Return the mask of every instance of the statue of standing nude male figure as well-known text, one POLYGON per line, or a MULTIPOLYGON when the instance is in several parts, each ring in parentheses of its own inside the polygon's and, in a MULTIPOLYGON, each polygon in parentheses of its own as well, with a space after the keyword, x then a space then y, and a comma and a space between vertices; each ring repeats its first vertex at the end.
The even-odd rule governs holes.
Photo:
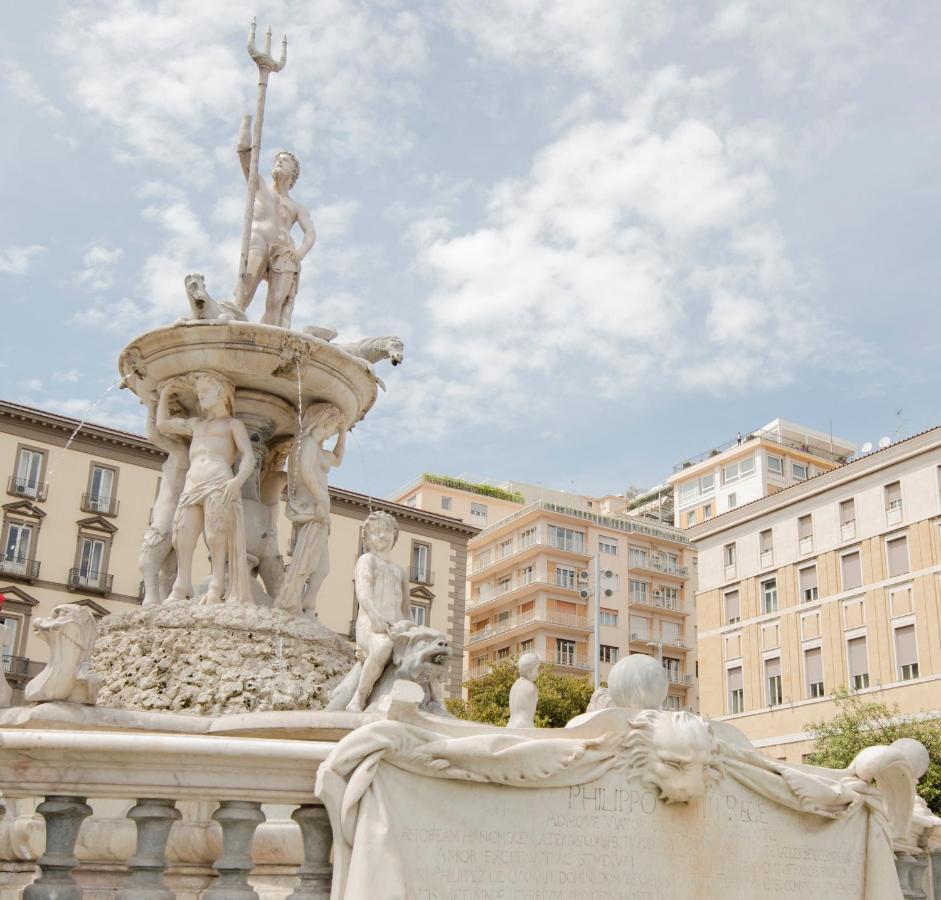
POLYGON ((172 543, 177 556, 177 577, 167 602, 178 602, 193 596, 192 559, 199 536, 203 531, 210 552, 211 576, 203 603, 219 603, 225 595, 227 602, 252 603, 242 511, 241 489, 254 471, 254 454, 244 423, 233 416, 234 386, 226 377, 214 372, 196 372, 183 379, 175 379, 162 387, 156 418, 157 429, 165 435, 190 438, 189 464, 184 485, 174 517, 172 543), (204 418, 172 417, 169 411, 170 395, 188 389, 194 391, 204 418), (228 588, 226 584, 226 562, 228 566, 228 588), (238 457, 238 469, 232 471, 238 457))
MULTIPOLYGON (((301 262, 315 243, 316 236, 308 211, 288 194, 301 172, 298 158, 285 150, 275 156, 270 188, 260 178, 254 202, 246 276, 237 280, 233 302, 244 312, 252 301, 261 279, 268 282, 265 311, 261 323, 289 328, 300 275, 301 262), (295 247, 290 232, 296 223, 305 234, 299 247, 295 247)), ((242 121, 237 150, 246 179, 250 178, 251 145, 250 140, 251 116, 245 116, 242 121)))

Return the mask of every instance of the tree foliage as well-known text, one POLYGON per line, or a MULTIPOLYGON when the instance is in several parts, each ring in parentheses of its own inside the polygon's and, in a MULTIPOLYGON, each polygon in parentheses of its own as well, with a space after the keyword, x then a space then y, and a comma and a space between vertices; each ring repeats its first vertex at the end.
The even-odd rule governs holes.
MULTIPOLYGON (((458 718, 503 726, 509 721, 509 692, 518 675, 516 659, 509 659, 494 664, 490 672, 478 678, 470 679, 463 684, 469 696, 466 701, 460 698, 447 700, 446 705, 450 712, 458 718)), ((563 727, 570 719, 586 710, 593 691, 592 685, 587 678, 556 673, 550 664, 543 664, 535 681, 539 695, 535 717, 536 727, 563 727)))
POLYGON ((941 719, 919 719, 900 715, 897 705, 890 708, 885 702, 867 702, 862 698, 843 691, 834 696, 838 713, 828 721, 805 725, 815 739, 814 752, 806 759, 810 764, 834 768, 846 768, 862 749, 873 745, 890 744, 901 737, 912 738, 924 744, 929 752, 930 764, 927 772, 919 784, 918 791, 934 813, 941 814, 941 719))

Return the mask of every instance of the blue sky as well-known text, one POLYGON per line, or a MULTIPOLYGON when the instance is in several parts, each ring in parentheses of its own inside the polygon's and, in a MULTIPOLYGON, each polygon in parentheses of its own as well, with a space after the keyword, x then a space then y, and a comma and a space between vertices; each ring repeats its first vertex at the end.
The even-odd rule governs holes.
POLYGON ((692 4, 637 0, 419 2, 322 0, 159 2, 9 4, 0 45, 4 211, 0 224, 0 291, 8 325, 0 375, 7 399, 83 416, 140 431, 143 410, 127 391, 112 390, 118 352, 134 335, 184 313, 183 275, 201 270, 214 297, 228 294, 236 272, 244 185, 233 148, 241 116, 254 108, 254 70, 243 48, 249 18, 289 34, 289 66, 271 79, 263 149, 264 167, 281 146, 297 152, 303 167, 294 195, 311 209, 319 240, 305 265, 294 323, 332 325, 346 338, 398 332, 406 341, 406 365, 382 373, 389 387, 352 442, 337 484, 383 495, 423 470, 476 473, 598 493, 658 482, 685 457, 779 416, 859 441, 906 435, 941 422, 938 389, 941 177, 940 5, 849 0, 721 0, 692 4))

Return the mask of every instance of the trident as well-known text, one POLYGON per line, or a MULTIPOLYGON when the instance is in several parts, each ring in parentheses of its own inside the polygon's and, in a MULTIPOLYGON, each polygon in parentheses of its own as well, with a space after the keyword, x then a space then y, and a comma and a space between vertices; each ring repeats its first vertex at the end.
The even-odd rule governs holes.
POLYGON ((250 166, 243 227, 239 275, 239 282, 243 284, 247 273, 249 248, 253 218, 254 203, 258 188, 258 164, 267 85, 270 72, 279 72, 286 65, 287 45, 287 36, 283 36, 280 60, 276 62, 271 55, 271 46, 272 32, 270 26, 267 30, 263 49, 260 53, 255 47, 256 21, 253 17, 250 27, 247 42, 248 54, 257 66, 259 75, 257 100, 250 159, 250 166))

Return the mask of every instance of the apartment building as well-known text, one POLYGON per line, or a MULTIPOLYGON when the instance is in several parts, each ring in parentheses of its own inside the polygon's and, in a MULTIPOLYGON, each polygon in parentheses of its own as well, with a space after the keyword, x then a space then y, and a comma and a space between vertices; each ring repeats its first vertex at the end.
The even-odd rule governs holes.
MULTIPOLYGON (((68 602, 82 603, 99 616, 136 607, 142 595, 141 575, 137 567, 138 554, 157 491, 164 454, 141 436, 93 424, 83 424, 69 417, 0 401, 0 473, 6 473, 6 502, 2 504, 0 571, 0 618, 7 627, 2 647, 3 665, 12 686, 18 692, 47 659, 47 645, 32 634, 32 618, 47 616, 55 605, 68 602)), ((396 517, 401 533, 392 557, 409 572, 413 618, 447 633, 455 649, 449 688, 453 696, 460 693, 464 636, 467 543, 480 529, 454 518, 381 500, 338 488, 331 488, 331 569, 318 598, 318 619, 339 633, 349 635, 356 610, 352 584, 353 568, 359 552, 361 524, 372 509, 383 509, 396 517)), ((208 557, 200 541, 193 567, 197 582, 209 575, 208 557)), ((279 540, 286 559, 291 536, 291 525, 283 515, 279 523, 279 540)))
POLYGON ((389 499, 408 507, 450 516, 480 528, 499 521, 523 507, 526 501, 521 493, 507 488, 465 478, 423 473, 392 494, 389 499))
POLYGON ((799 762, 811 748, 806 723, 826 720, 834 715, 833 691, 844 687, 864 698, 898 705, 901 714, 941 713, 941 430, 936 428, 787 487, 693 526, 686 533, 697 546, 700 701, 702 714, 731 722, 773 757, 799 762))
POLYGON ((689 590, 693 550, 687 537, 675 529, 626 518, 604 516, 537 500, 479 533, 469 544, 471 562, 468 593, 467 673, 471 678, 486 673, 494 662, 531 651, 563 672, 590 676, 598 654, 602 681, 621 656, 640 652, 660 659, 670 676, 669 708, 697 709, 695 611, 689 590), (603 594, 600 611, 600 629, 596 632, 593 587, 590 583, 595 555, 601 560, 603 594))
POLYGON ((756 431, 738 435, 728 442, 677 464, 667 482, 673 491, 674 523, 676 527, 689 528, 733 509, 800 483, 843 464, 856 452, 856 445, 850 441, 776 418, 756 431))

